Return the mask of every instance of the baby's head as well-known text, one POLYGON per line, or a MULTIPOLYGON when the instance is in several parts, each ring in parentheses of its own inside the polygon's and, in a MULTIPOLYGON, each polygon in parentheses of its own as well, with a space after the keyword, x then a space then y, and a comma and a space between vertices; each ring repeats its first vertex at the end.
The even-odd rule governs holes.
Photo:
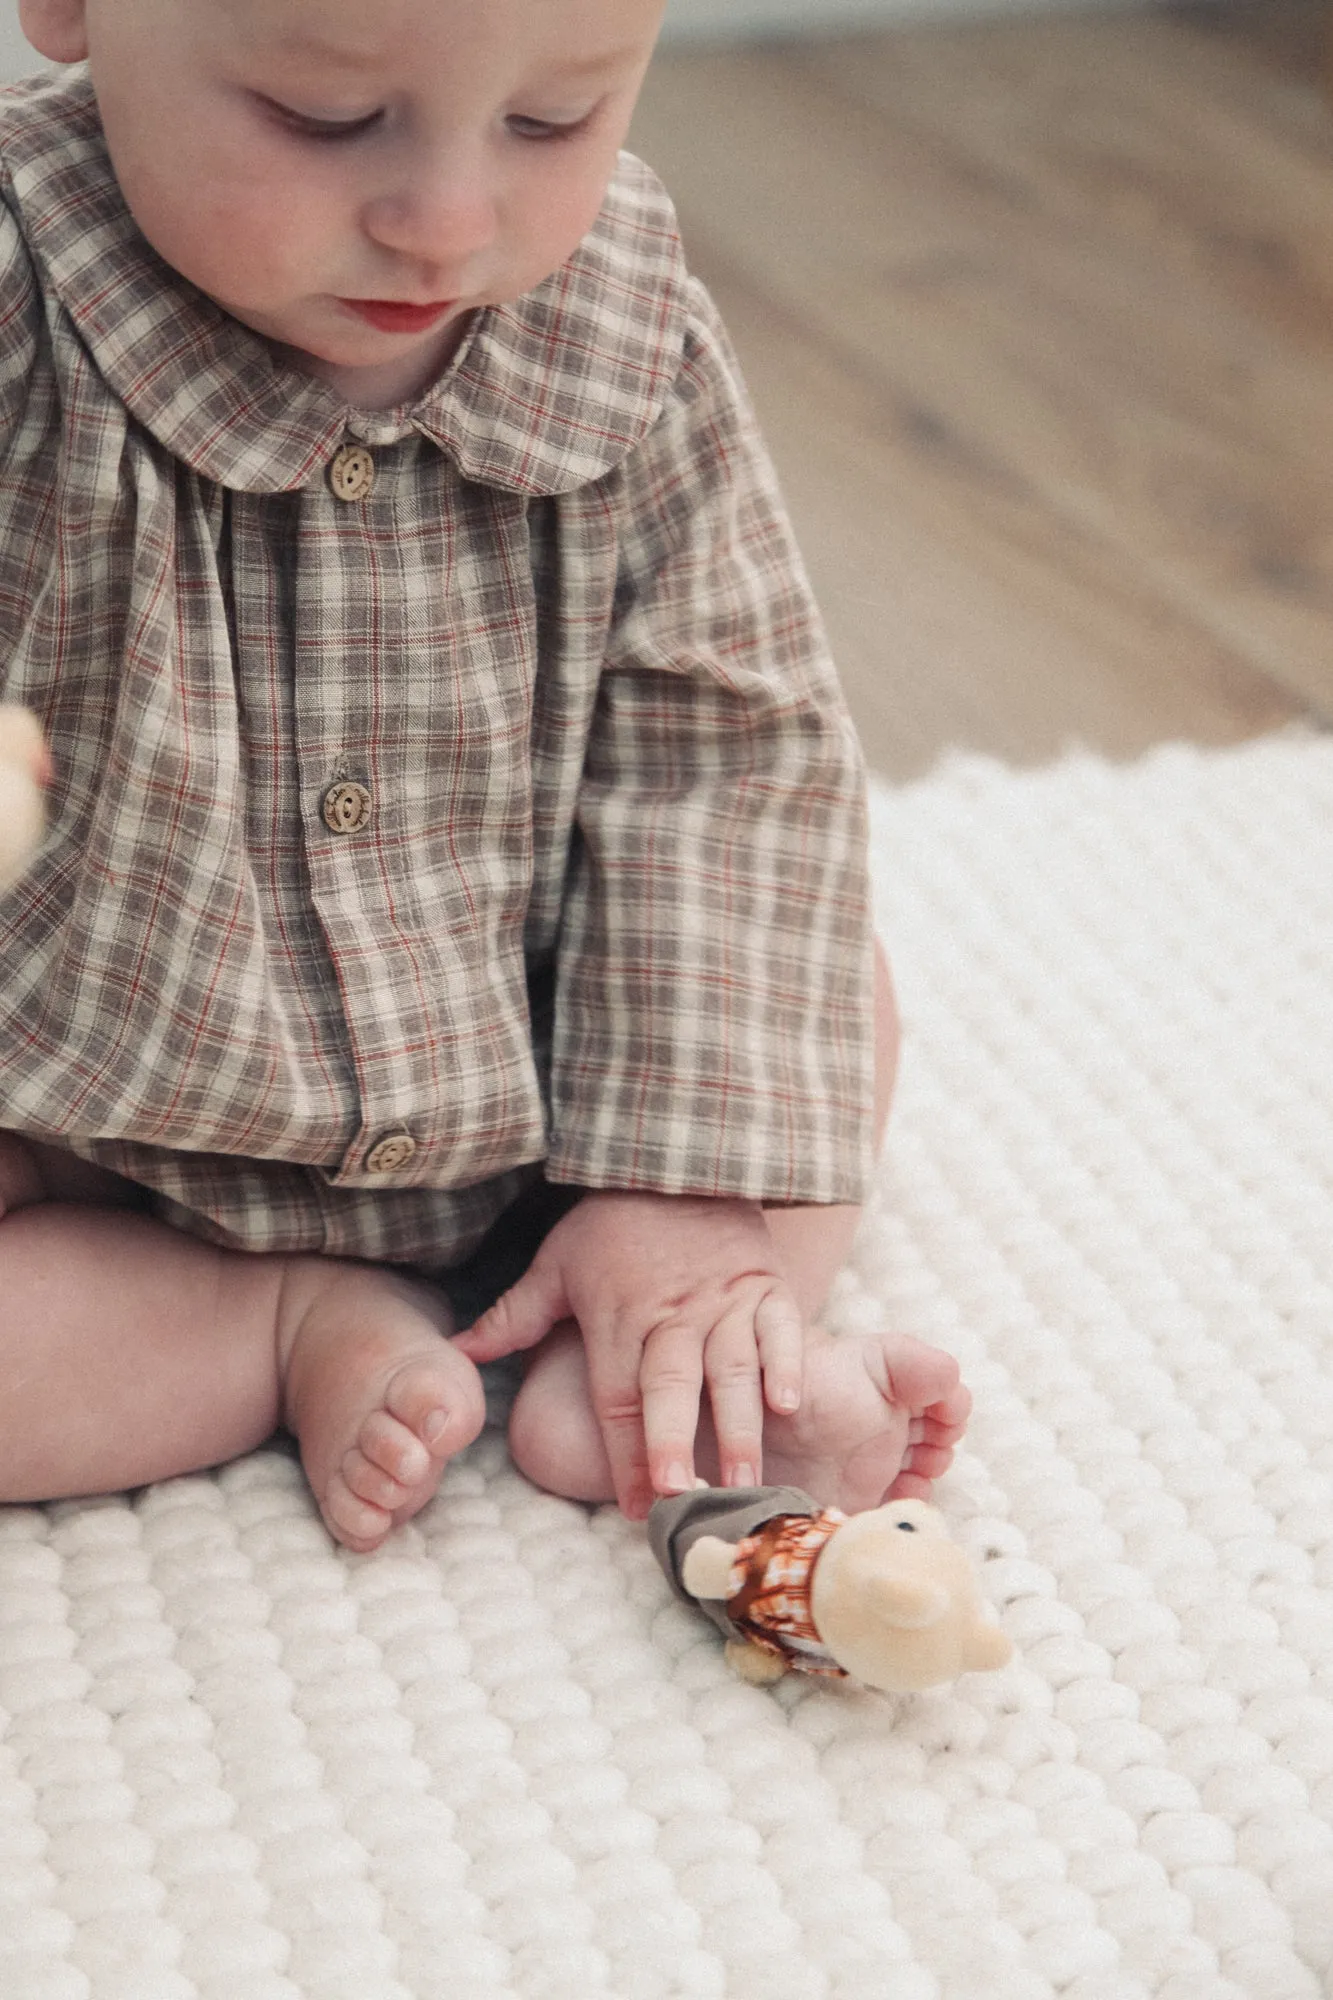
POLYGON ((471 309, 516 298, 548 277, 574 250, 599 210, 655 39, 664 0, 20 0, 24 30, 38 51, 57 62, 89 60, 113 164, 137 225, 162 258, 237 318, 358 402, 394 403, 425 387, 454 348, 471 309))

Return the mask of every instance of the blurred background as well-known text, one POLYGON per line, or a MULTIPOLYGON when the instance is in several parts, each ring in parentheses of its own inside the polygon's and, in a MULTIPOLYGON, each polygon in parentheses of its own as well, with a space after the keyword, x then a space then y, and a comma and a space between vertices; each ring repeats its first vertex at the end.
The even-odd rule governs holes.
MULTIPOLYGON (((872 765, 896 779, 921 774, 948 748, 981 750, 1024 765, 1078 744, 1126 758, 1165 738, 1229 743, 1300 718, 1333 725, 1333 108, 1326 55, 1333 0, 1144 0, 1121 6, 952 0, 676 0, 632 139, 675 194, 689 257, 727 316, 773 450, 872 765)), ((12 76, 32 67, 6 0, 0 62, 12 76)))
POLYGON ((918 774, 954 745, 1036 763, 1077 742, 1125 758, 1166 737, 1229 743, 1303 715, 1333 723, 1333 118, 1324 58, 1333 0, 1222 0, 1190 5, 991 12, 778 42, 667 47, 650 79, 633 140, 676 195, 688 252, 728 317, 772 446, 872 764, 894 778, 918 774))

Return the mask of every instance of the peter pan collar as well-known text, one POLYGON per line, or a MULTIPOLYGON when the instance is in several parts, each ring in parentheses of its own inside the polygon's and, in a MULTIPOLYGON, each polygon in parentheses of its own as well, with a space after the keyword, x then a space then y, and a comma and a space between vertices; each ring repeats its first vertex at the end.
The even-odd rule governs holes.
POLYGON ((393 412, 355 412, 326 385, 282 364, 259 339, 166 265, 144 239, 125 206, 111 166, 86 67, 62 75, 33 77, 0 93, 0 169, 4 188, 49 293, 55 296, 116 397, 171 454, 219 485, 249 491, 294 490, 314 478, 349 432, 384 444, 415 430, 436 443, 470 480, 528 495, 564 493, 602 477, 641 441, 659 414, 681 364, 686 280, 671 205, 650 170, 623 154, 598 220, 569 262, 518 302, 479 311, 445 376, 415 404, 393 412))

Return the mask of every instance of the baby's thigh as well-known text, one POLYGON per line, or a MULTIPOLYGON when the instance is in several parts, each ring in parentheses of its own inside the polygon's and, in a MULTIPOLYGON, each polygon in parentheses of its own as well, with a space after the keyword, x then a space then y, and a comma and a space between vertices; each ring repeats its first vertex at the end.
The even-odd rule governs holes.
POLYGON ((74 1202, 90 1206, 138 1208, 144 1206, 144 1194, 135 1184, 112 1172, 85 1161, 57 1147, 28 1139, 16 1133, 0 1131, 0 1216, 45 1201, 74 1202))

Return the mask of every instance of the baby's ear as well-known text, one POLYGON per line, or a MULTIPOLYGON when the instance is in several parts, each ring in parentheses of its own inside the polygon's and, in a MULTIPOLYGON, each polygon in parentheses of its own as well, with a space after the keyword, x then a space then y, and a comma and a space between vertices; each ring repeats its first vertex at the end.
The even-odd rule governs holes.
POLYGON ((58 63, 78 63, 89 55, 85 16, 85 0, 19 0, 20 21, 24 35, 35 49, 49 60, 58 63))

